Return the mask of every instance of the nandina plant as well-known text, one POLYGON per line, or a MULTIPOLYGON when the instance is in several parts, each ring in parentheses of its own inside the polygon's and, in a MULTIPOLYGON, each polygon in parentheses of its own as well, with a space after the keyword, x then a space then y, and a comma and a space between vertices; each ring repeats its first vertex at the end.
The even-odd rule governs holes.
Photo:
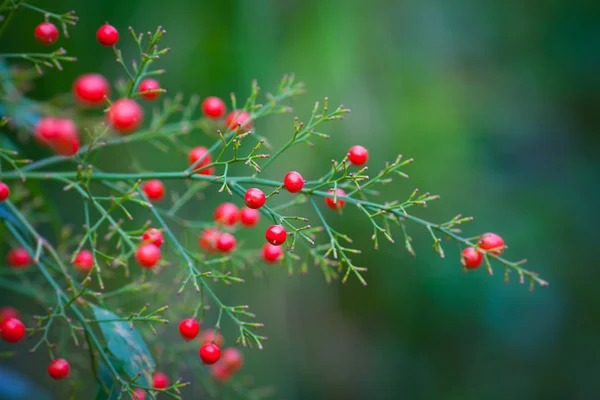
MULTIPOLYGON (((98 71, 74 78, 70 106, 61 107, 27 98, 22 89, 31 86, 32 75, 22 71, 32 67, 40 73, 74 60, 62 48, 45 53, 2 54, 0 111, 3 115, 0 137, 0 226, 5 254, 0 276, 2 291, 31 298, 38 312, 32 319, 7 303, 0 310, 0 351, 8 350, 29 335, 33 350, 48 349, 48 376, 56 380, 78 380, 90 375, 97 383, 97 399, 155 399, 160 393, 179 400, 183 386, 202 388, 213 394, 228 389, 251 396, 245 381, 236 378, 243 370, 243 347, 262 348, 266 337, 257 332, 263 327, 245 305, 226 304, 215 289, 243 284, 244 271, 263 272, 261 265, 281 264, 292 274, 316 265, 327 281, 356 279, 366 286, 366 266, 358 266, 351 258, 361 250, 354 247, 350 236, 334 227, 347 208, 355 207, 372 226, 371 237, 376 249, 381 238, 393 243, 398 241, 414 256, 410 231, 419 228, 429 232, 434 250, 444 259, 443 241, 455 241, 461 249, 451 255, 449 264, 464 271, 484 268, 490 274, 500 269, 508 283, 510 275, 533 286, 548 284, 518 262, 504 257, 505 240, 494 232, 463 236, 459 227, 472 219, 459 215, 445 222, 431 222, 413 213, 439 197, 415 190, 407 199, 379 199, 376 187, 404 177, 413 160, 398 156, 370 174, 368 144, 352 146, 324 168, 322 176, 305 176, 302 163, 274 173, 275 179, 262 178, 271 165, 295 145, 316 145, 326 138, 327 124, 345 117, 351 110, 341 106, 331 108, 328 99, 316 103, 309 116, 290 118, 289 140, 280 148, 271 148, 267 139, 256 133, 265 117, 292 112, 288 101, 304 92, 303 85, 287 74, 273 92, 263 96, 256 81, 251 84, 251 96, 240 103, 233 94, 227 102, 217 96, 168 97, 158 78, 165 72, 155 65, 169 50, 159 45, 166 32, 160 27, 144 36, 129 28, 129 35, 120 35, 119 28, 106 23, 98 28, 96 38, 98 50, 112 51, 123 70, 123 79, 112 84, 98 71), (156 171, 132 159, 133 172, 98 168, 97 157, 110 154, 115 147, 134 147, 144 141, 162 150, 179 153, 184 162, 167 171, 156 171), (64 201, 40 203, 32 197, 41 193, 40 180, 63 187, 63 197, 80 204, 66 215, 83 215, 84 225, 73 231, 64 228, 70 221, 53 222, 52 210, 64 201), (201 202, 196 195, 201 192, 229 197, 204 219, 185 219, 180 211, 187 205, 201 202), (27 160, 21 149, 30 142, 45 149, 46 157, 27 160), (117 46, 122 39, 134 40, 140 54, 124 56, 117 46), (170 332, 180 335, 180 343, 166 348, 155 338, 170 332), (200 372, 196 382, 184 382, 179 377, 185 368, 200 372), (245 236, 264 236, 263 244, 253 249, 244 243, 245 236), (185 184, 185 192, 174 194, 177 180, 185 184), (236 334, 225 337, 221 332, 225 324, 236 334), (174 293, 181 295, 177 304, 166 304, 174 293), (234 173, 234 164, 245 165, 245 173, 234 173), (154 112, 149 112, 148 102, 154 102, 154 112), (154 361, 158 353, 164 365, 154 361)), ((74 12, 56 14, 20 1, 5 1, 0 7, 3 18, 0 36, 17 11, 40 13, 40 25, 31 27, 32 34, 43 46, 52 46, 59 38, 58 24, 64 37, 77 20, 74 12)))

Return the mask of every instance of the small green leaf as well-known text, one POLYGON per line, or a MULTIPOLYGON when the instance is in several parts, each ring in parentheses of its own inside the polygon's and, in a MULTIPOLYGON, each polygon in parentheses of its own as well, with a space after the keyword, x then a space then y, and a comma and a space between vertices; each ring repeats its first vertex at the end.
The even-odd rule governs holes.
POLYGON ((146 344, 140 334, 135 329, 130 329, 129 324, 123 321, 112 321, 121 317, 107 310, 97 306, 91 305, 95 316, 99 322, 99 326, 106 340, 108 348, 112 355, 119 360, 126 375, 130 378, 134 378, 141 372, 141 376, 135 381, 144 386, 150 386, 151 378, 155 368, 155 364, 151 354, 146 344))

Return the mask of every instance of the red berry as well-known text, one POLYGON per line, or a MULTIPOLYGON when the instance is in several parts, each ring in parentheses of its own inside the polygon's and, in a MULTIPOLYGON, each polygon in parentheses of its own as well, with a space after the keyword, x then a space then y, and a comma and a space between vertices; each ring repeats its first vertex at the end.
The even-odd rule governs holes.
POLYGON ((302 190, 305 182, 301 174, 295 171, 291 171, 286 174, 284 178, 284 185, 287 190, 291 193, 296 193, 302 190))
POLYGON ((163 235, 161 231, 155 228, 149 228, 149 229, 145 231, 142 237, 143 242, 150 243, 154 244, 155 246, 160 247, 164 242, 164 240, 163 235))
POLYGON ((206 228, 202 233, 198 240, 200 247, 211 252, 217 251, 217 240, 221 234, 219 230, 215 228, 206 228))
MULTIPOLYGON (((189 153, 188 156, 189 165, 191 166, 199 160, 203 158, 203 160, 195 167, 194 171, 196 171, 211 164, 212 162, 212 157, 207 148, 202 146, 193 148, 189 153)), ((201 175, 212 175, 214 172, 214 168, 211 167, 198 172, 197 173, 201 175)))
POLYGON ((137 248, 135 255, 137 261, 143 268, 150 269, 156 266, 160 260, 161 256, 161 252, 159 248, 155 245, 151 243, 143 243, 137 248))
POLYGON ((110 94, 110 86, 108 81, 100 74, 91 73, 80 76, 76 79, 73 85, 73 93, 76 100, 85 105, 90 106, 100 106, 104 104, 105 100, 110 94))
POLYGON ((99 43, 104 46, 112 46, 116 44, 119 38, 119 34, 116 28, 106 23, 100 27, 97 31, 96 36, 99 43))
POLYGON ((232 373, 238 371, 242 367, 243 363, 243 355, 239 349, 232 347, 225 349, 222 353, 221 359, 221 363, 232 373))
POLYGON ((0 323, 6 319, 11 318, 20 319, 20 316, 18 310, 13 307, 8 306, 6 307, 0 308, 0 323))
POLYGON ((58 154, 66 156, 71 156, 77 153, 79 149, 79 134, 76 125, 72 120, 63 118, 55 118, 47 117, 39 120, 34 129, 34 138, 41 144, 48 145, 58 154))
POLYGON ((153 179, 148 181, 143 185, 142 189, 145 194, 150 200, 155 201, 159 201, 163 198, 165 193, 165 189, 164 185, 161 181, 156 179, 153 179))
POLYGON ((0 337, 5 341, 9 343, 16 343, 22 340, 25 335, 26 331, 24 324, 19 319, 15 318, 5 318, 0 324, 0 337))
POLYGON ((55 139, 58 134, 56 127, 56 119, 51 117, 45 117, 40 119, 37 123, 34 128, 34 138, 40 142, 41 144, 48 145, 50 140, 55 139))
POLYGON ((161 372, 156 372, 153 377, 153 388, 158 389, 164 389, 170 386, 170 381, 167 375, 161 372))
POLYGON ((9 251, 7 255, 6 260, 8 265, 14 268, 24 268, 28 266, 32 261, 30 254, 22 247, 17 247, 19 248, 14 248, 9 251))
POLYGON ((239 218, 241 223, 241 224, 247 227, 251 227, 255 226, 258 222, 260 218, 260 214, 257 210, 246 207, 245 207, 240 210, 239 218))
POLYGON ((206 98, 202 103, 201 107, 205 115, 211 118, 218 118, 222 117, 225 112, 226 108, 225 104, 220 98, 213 96, 206 98))
POLYGON ((236 240, 235 238, 232 234, 228 233, 223 233, 217 238, 216 245, 218 249, 222 252, 229 252, 231 251, 235 248, 236 244, 236 240))
POLYGON ((240 130, 247 130, 251 128, 252 124, 251 122, 246 122, 250 117, 250 115, 247 111, 236 110, 229 113, 226 118, 226 127, 231 130, 236 130, 239 123, 241 126, 240 130))
POLYGON ((189 341, 193 339, 197 336, 200 331, 200 326, 198 322, 192 318, 188 318, 190 319, 185 319, 180 323, 179 327, 179 331, 181 335, 184 339, 189 341))
POLYGON ((220 356, 220 348, 216 344, 212 343, 207 343, 202 345, 199 351, 200 358, 201 358, 204 364, 210 365, 214 364, 219 360, 220 356))
POLYGON ((214 329, 209 329, 204 331, 203 331, 201 335, 200 336, 200 341, 202 344, 213 343, 219 347, 220 347, 224 344, 224 339, 221 333, 217 331, 216 334, 214 329))
POLYGON ((217 381, 220 382, 224 382, 228 381, 231 377, 231 373, 226 366, 222 363, 218 363, 214 365, 210 369, 212 377, 217 381))
POLYGON ((134 100, 128 99, 119 99, 112 104, 107 114, 108 121, 115 130, 122 134, 129 134, 138 129, 142 122, 143 118, 143 110, 134 100))
POLYGON ((57 359, 51 362, 48 367, 48 372, 49 376, 55 380, 61 380, 67 378, 69 374, 70 369, 70 365, 66 360, 61 358, 62 359, 57 359))
POLYGON ((40 44, 48 46, 54 43, 58 39, 59 33, 57 27, 53 24, 49 22, 43 22, 36 27, 34 33, 36 39, 40 44))
POLYGON ((477 269, 482 263, 483 258, 482 253, 478 251, 472 247, 468 247, 463 250, 461 256, 462 254, 462 264, 468 269, 477 269))
POLYGON ((267 243, 263 246, 262 251, 262 255, 264 260, 268 263, 274 263, 278 261, 282 256, 284 251, 282 247, 280 246, 276 246, 269 243, 267 243))
POLYGON ((2 202, 6 200, 9 196, 10 194, 10 190, 9 186, 2 182, 0 182, 0 202, 2 202))
POLYGON ((146 92, 160 89, 160 85, 158 81, 149 78, 141 81, 137 90, 141 93, 142 97, 148 100, 154 100, 160 96, 160 92, 154 92, 146 93, 146 92))
POLYGON ((81 250, 77 255, 74 262, 75 267, 80 271, 84 273, 88 273, 93 267, 94 264, 93 253, 87 250, 81 250))
POLYGON ((135 388, 134 390, 133 388, 134 394, 134 399, 137 400, 145 400, 146 396, 146 391, 143 391, 145 390, 139 388, 135 388))
POLYGON ((244 201, 247 207, 253 209, 257 209, 261 207, 265 204, 266 197, 262 190, 256 188, 252 188, 247 190, 244 197, 244 201))
POLYGON ((280 225, 274 225, 270 227, 266 230, 265 237, 269 243, 276 246, 280 246, 281 244, 285 243, 287 237, 287 233, 284 227, 280 225))
POLYGON ((364 164, 368 161, 368 155, 369 157, 368 151, 364 146, 357 145, 350 148, 347 156, 352 164, 360 166, 364 164))
MULTIPOLYGON (((338 188, 336 191, 337 197, 336 195, 335 203, 333 197, 326 197, 325 200, 326 205, 330 208, 335 210, 340 209, 341 209, 345 206, 346 202, 346 201, 339 198, 339 196, 346 196, 346 194, 343 190, 338 188)), ((331 189, 328 192, 333 195, 334 191, 335 190, 331 189)))
POLYGON ((478 247, 484 250, 489 251, 493 254, 498 255, 502 254, 504 247, 504 241, 502 237, 494 233, 486 233, 481 236, 480 241, 478 247))
POLYGON ((238 208, 235 204, 228 202, 220 204, 215 210, 214 216, 215 221, 222 224, 227 225, 234 225, 237 221, 238 216, 239 212, 238 208))

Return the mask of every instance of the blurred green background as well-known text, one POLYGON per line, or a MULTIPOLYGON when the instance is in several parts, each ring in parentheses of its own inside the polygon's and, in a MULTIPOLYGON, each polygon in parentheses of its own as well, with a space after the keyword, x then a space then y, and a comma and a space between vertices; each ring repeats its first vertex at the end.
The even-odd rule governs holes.
MULTIPOLYGON (((58 42, 80 61, 44 75, 32 96, 41 99, 69 90, 74 76, 87 72, 100 72, 113 79, 122 75, 111 51, 98 47, 94 32, 105 20, 120 29, 123 52, 135 50, 125 28, 130 25, 143 32, 161 25, 167 30, 166 44, 173 50, 159 62, 168 72, 160 82, 171 93, 247 97, 251 80, 257 78, 265 92, 275 87, 283 73, 293 72, 307 85, 307 94, 295 102, 295 114, 306 119, 314 101, 328 96, 333 106, 342 103, 353 111, 346 119, 326 126, 333 138, 311 150, 297 148, 264 175, 278 178, 282 169, 299 169, 309 180, 319 176, 354 143, 369 147, 371 174, 399 153, 416 158, 407 181, 397 180, 381 192, 385 199, 404 199, 415 187, 440 194, 441 200, 418 214, 434 221, 445 221, 459 212, 476 217, 465 229, 469 236, 492 230, 507 239, 507 258, 528 257, 530 267, 551 282, 549 287, 530 291, 515 281, 505 286, 500 269, 492 278, 483 270, 462 274, 455 244, 446 244, 446 261, 434 254, 427 231, 410 225, 417 257, 408 256, 398 235, 398 244, 383 243, 379 252, 371 250, 371 229, 359 213, 349 209, 342 219, 329 212, 330 223, 353 236, 365 252, 353 260, 369 268, 366 289, 355 282, 326 284, 317 268, 307 276, 288 278, 284 270, 271 272, 266 280, 249 279, 242 289, 227 292, 237 303, 248 303, 264 324, 269 340, 264 351, 246 351, 246 372, 255 376, 257 383, 276 385, 278 399, 502 399, 597 398, 600 388, 599 268, 594 248, 597 244, 600 102, 600 8, 596 2, 559 0, 510 2, 465 0, 347 1, 290 0, 254 1, 90 1, 60 0, 33 2, 54 11, 76 10, 81 22, 58 42)), ((1 44, 3 51, 41 50, 31 34, 41 15, 26 11, 18 15, 1 44)), ((291 114, 257 122, 257 130, 278 145, 291 136, 291 114)), ((151 160, 153 170, 174 170, 182 167, 176 157, 151 160)), ((215 205, 227 196, 207 191, 207 201, 198 211, 207 219, 215 205)), ((128 165, 115 156, 112 169, 127 169, 128 165)), ((199 145, 213 140, 198 135, 199 145)))

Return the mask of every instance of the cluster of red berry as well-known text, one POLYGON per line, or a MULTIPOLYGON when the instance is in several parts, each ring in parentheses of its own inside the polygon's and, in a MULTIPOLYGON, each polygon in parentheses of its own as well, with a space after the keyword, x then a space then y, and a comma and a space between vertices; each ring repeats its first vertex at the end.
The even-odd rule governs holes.
POLYGON ((484 250, 496 255, 500 255, 506 247, 502 237, 494 233, 485 233, 480 238, 476 247, 467 247, 461 252, 462 257, 461 261, 465 268, 470 269, 476 269, 480 267, 483 261, 483 254, 478 249, 484 250))

